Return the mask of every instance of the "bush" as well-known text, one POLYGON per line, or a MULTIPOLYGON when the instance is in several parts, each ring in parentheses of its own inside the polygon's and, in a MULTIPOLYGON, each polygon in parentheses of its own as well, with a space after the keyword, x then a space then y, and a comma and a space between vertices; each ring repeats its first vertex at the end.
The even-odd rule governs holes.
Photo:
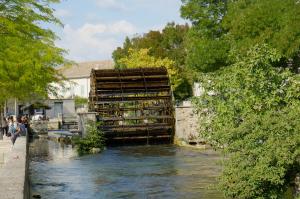
POLYGON ((265 45, 256 46, 248 51, 248 57, 237 57, 236 63, 214 73, 203 75, 204 95, 199 99, 194 100, 201 114, 201 135, 213 146, 225 152, 227 157, 219 183, 219 187, 228 198, 250 199, 254 198, 265 199, 281 199, 289 188, 293 186, 295 178, 300 171, 300 135, 300 75, 292 72, 289 68, 279 67, 274 67, 274 63, 279 63, 281 58, 277 51, 265 45))
POLYGON ((88 99, 83 97, 77 96, 76 95, 74 99, 75 101, 75 107, 78 107, 88 104, 88 99))
POLYGON ((103 151, 105 144, 105 140, 103 132, 100 130, 99 130, 98 126, 100 125, 99 123, 90 121, 87 125, 87 136, 82 138, 74 138, 73 141, 77 148, 77 152, 81 155, 84 154, 88 154, 93 153, 93 150, 96 149, 100 149, 100 151, 103 151))

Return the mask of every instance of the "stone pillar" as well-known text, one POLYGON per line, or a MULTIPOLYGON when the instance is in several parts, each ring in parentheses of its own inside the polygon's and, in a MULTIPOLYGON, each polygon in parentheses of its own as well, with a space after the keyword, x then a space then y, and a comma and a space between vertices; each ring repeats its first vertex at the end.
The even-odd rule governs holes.
POLYGON ((198 127, 198 116, 195 112, 190 101, 186 101, 180 106, 175 107, 176 122, 176 126, 175 139, 179 141, 183 141, 187 143, 191 141, 197 141, 199 136, 198 127))
POLYGON ((16 117, 17 117, 19 113, 18 110, 18 101, 16 97, 14 100, 14 113, 16 117))
POLYGON ((85 137, 87 132, 86 131, 86 126, 89 121, 97 122, 96 121, 96 114, 98 113, 94 112, 88 112, 86 113, 78 113, 78 127, 80 132, 81 130, 82 136, 83 137, 85 137))

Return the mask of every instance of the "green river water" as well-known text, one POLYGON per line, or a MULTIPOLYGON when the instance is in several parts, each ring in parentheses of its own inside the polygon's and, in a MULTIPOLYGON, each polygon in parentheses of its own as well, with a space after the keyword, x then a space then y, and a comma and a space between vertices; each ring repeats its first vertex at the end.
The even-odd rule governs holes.
POLYGON ((181 199, 185 198, 190 199, 217 199, 222 198, 220 193, 215 190, 213 185, 216 183, 216 179, 222 169, 219 164, 221 157, 218 153, 212 150, 202 150, 189 148, 179 147, 172 145, 136 146, 125 146, 108 148, 102 153, 94 155, 78 156, 72 145, 66 145, 44 139, 35 139, 30 144, 30 173, 31 195, 40 196, 47 199, 125 199, 148 199, 152 198, 181 199))

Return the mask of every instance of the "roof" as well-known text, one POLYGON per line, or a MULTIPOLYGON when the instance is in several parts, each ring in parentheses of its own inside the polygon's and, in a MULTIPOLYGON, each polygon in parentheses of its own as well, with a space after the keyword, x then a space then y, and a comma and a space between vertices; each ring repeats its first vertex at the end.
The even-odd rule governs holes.
POLYGON ((35 102, 37 103, 30 104, 26 106, 21 107, 21 110, 29 110, 31 108, 36 109, 41 108, 50 109, 52 108, 47 105, 40 102, 35 102))
POLYGON ((76 78, 83 78, 90 77, 91 70, 94 69, 112 69, 114 68, 114 64, 112 60, 106 60, 102 61, 93 61, 87 62, 77 63, 71 66, 63 67, 59 67, 58 70, 60 70, 65 77, 69 79, 76 78))

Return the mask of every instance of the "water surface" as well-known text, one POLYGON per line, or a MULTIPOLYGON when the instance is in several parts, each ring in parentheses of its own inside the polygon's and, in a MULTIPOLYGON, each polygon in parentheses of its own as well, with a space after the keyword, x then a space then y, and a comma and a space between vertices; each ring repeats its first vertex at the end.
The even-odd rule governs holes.
POLYGON ((62 145, 53 141, 43 140, 34 140, 30 145, 30 152, 31 156, 30 167, 31 193, 41 195, 42 198, 53 199, 107 199, 126 199, 156 198, 179 199, 185 198, 192 199, 215 199, 222 198, 220 193, 215 190, 212 185, 216 182, 216 178, 220 172, 220 167, 218 164, 220 158, 219 154, 211 150, 197 150, 189 148, 184 148, 168 145, 119 147, 109 148, 100 154, 83 156, 79 157, 71 145, 62 145))

